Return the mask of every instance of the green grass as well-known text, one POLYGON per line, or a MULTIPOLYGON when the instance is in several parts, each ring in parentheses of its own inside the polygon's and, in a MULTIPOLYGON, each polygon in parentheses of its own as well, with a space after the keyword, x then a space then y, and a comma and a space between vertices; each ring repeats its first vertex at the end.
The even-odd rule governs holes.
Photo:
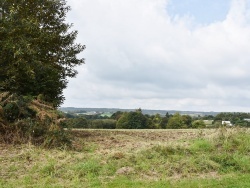
MULTIPOLYGON (((213 137, 202 136, 198 133, 196 138, 193 137, 185 141, 177 139, 171 142, 156 142, 147 138, 138 140, 140 132, 137 137, 117 133, 113 135, 103 133, 90 136, 77 138, 78 150, 48 150, 28 145, 19 147, 15 146, 0 146, 2 152, 0 156, 0 187, 6 188, 23 187, 112 187, 171 187, 250 187, 250 134, 245 130, 219 129, 213 137), (140 147, 134 148, 140 143, 140 147), (132 148, 126 148, 129 144, 132 148)), ((209 134, 205 130, 204 134, 209 134)))

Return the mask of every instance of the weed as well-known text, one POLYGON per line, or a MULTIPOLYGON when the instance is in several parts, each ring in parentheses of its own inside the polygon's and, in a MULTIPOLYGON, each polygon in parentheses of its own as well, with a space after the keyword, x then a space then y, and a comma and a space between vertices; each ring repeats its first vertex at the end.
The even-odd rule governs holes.
POLYGON ((52 161, 47 162, 41 169, 40 171, 42 175, 47 176, 54 176, 56 173, 56 162, 54 160, 50 160, 52 161))
POLYGON ((101 168, 101 166, 98 161, 94 160, 89 160, 89 161, 77 163, 78 164, 74 165, 72 169, 73 169, 78 177, 85 177, 87 175, 92 175, 96 176, 100 174, 99 173, 101 168))
POLYGON ((212 142, 209 140, 202 138, 204 139, 200 139, 194 140, 190 148, 191 151, 194 152, 212 152, 214 150, 214 146, 212 142))

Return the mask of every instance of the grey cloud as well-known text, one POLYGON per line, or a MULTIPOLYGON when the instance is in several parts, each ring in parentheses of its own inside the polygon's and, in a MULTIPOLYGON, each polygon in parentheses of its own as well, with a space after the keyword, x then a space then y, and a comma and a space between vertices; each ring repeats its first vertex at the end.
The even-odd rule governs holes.
POLYGON ((66 100, 64 106, 111 107, 138 108, 136 107, 148 108, 190 110, 246 110, 245 101, 249 100, 248 95, 249 86, 248 82, 250 66, 250 45, 249 0, 233 1, 231 7, 225 20, 203 25, 195 23, 188 17, 180 17, 173 19, 166 10, 168 0, 126 0, 111 0, 107 1, 97 0, 86 1, 70 0, 68 2, 72 7, 72 12, 69 17, 69 21, 74 23, 75 27, 79 32, 78 42, 86 44, 87 48, 83 54, 86 59, 86 64, 79 68, 79 74, 76 79, 71 79, 68 87, 65 91, 66 100))

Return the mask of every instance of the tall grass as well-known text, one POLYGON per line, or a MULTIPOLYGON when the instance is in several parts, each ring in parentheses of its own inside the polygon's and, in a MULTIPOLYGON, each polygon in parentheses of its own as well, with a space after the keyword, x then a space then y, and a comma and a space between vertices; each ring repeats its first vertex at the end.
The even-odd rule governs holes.
POLYGON ((250 187, 250 135, 246 130, 240 129, 223 129, 218 130, 216 136, 209 139, 200 136, 193 140, 188 140, 184 143, 178 141, 174 144, 168 143, 160 143, 147 148, 142 148, 134 152, 123 150, 103 154, 99 152, 97 143, 84 143, 81 150, 77 151, 67 150, 47 150, 31 146, 24 146, 18 150, 13 147, 8 149, 10 154, 4 156, 0 156, 1 165, 0 172, 0 187, 231 187, 250 187))

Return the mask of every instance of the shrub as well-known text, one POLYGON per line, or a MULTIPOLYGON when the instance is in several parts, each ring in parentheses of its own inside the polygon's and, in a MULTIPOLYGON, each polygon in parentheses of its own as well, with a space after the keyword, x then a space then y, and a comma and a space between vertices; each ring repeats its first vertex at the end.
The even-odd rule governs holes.
POLYGON ((90 128, 99 129, 115 129, 116 127, 116 120, 108 119, 103 119, 101 120, 92 120, 90 124, 90 128))
POLYGON ((82 117, 79 117, 75 118, 70 118, 65 121, 65 123, 64 127, 77 128, 88 128, 89 124, 88 126, 88 122, 86 118, 82 117))
POLYGON ((196 120, 192 122, 192 128, 205 128, 206 126, 206 125, 203 120, 196 120))
POLYGON ((37 101, 39 100, 28 98, 30 97, 24 97, 16 94, 12 94, 7 92, 2 92, 4 93, 0 93, 0 133, 1 137, 0 142, 18 144, 30 142, 36 145, 42 145, 46 147, 55 147, 65 145, 70 145, 70 140, 67 134, 63 129, 61 125, 63 119, 61 117, 57 111, 52 105, 47 104, 37 101))

